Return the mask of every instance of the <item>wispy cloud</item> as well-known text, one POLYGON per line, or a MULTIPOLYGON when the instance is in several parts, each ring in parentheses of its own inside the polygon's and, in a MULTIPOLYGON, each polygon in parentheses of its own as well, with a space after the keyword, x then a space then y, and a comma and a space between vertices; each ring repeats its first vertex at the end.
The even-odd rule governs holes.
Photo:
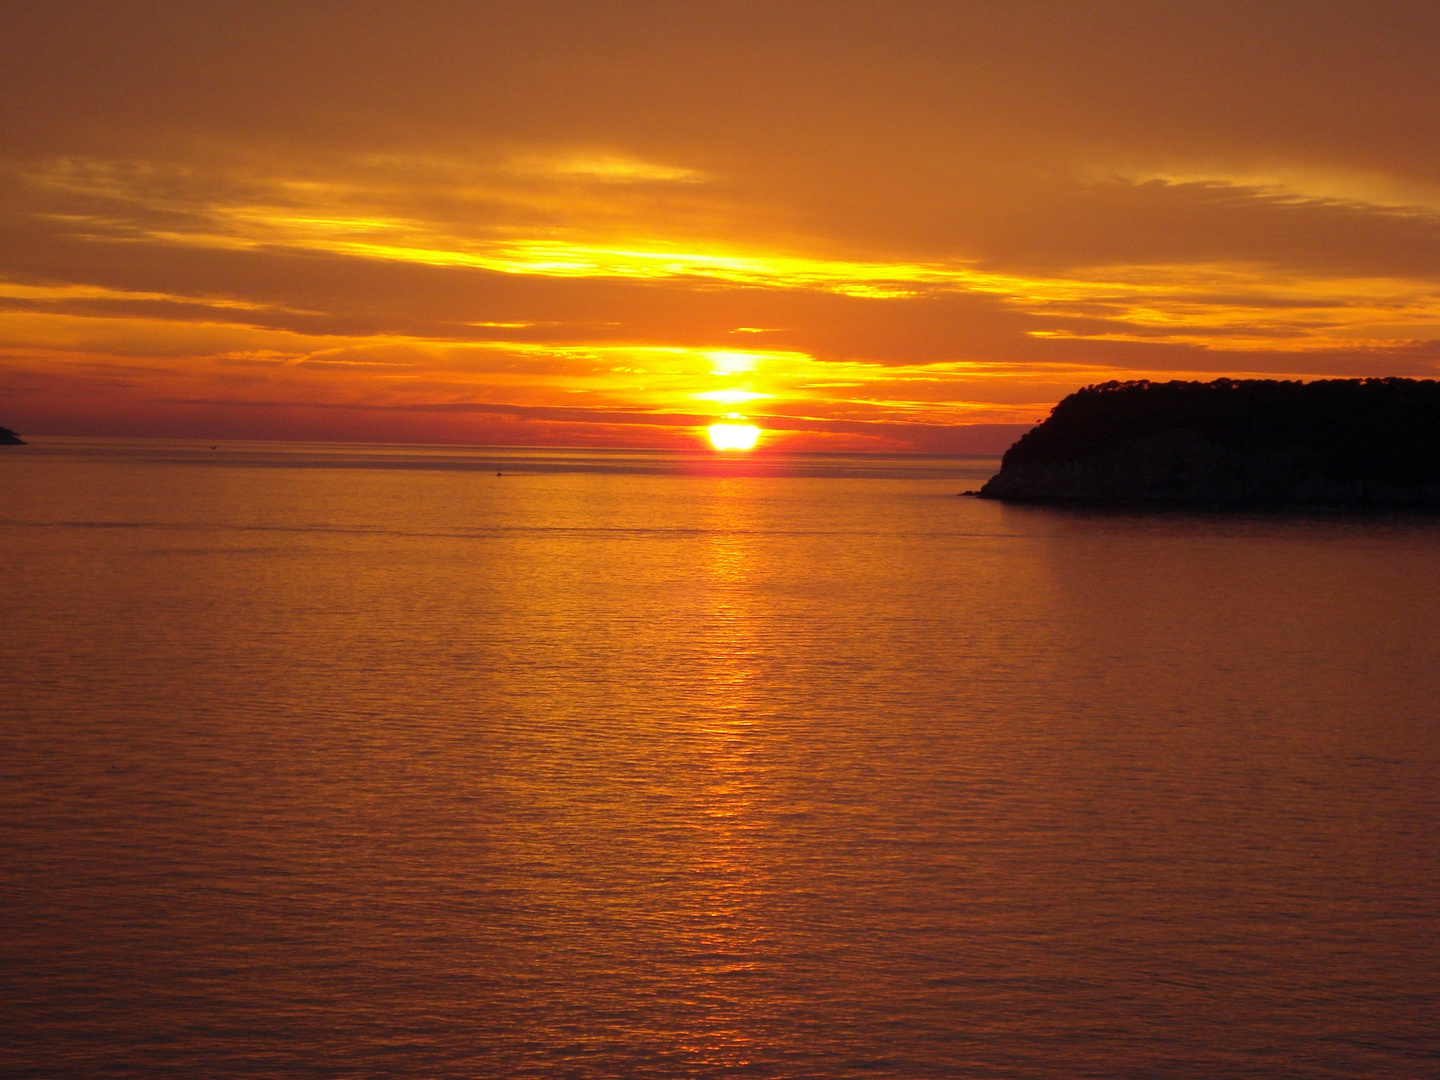
POLYGON ((333 12, 302 65, 270 44, 315 31, 304 11, 235 12, 227 56, 182 77, 171 61, 194 28, 181 11, 163 42, 132 16, 100 9, 86 26, 13 15, 0 80, 12 98, 0 162, 0 378, 22 415, 56 428, 125 408, 157 425, 174 402, 231 402, 255 423, 264 403, 391 413, 449 405, 685 416, 748 410, 779 422, 868 424, 864 432, 1031 420, 1083 382, 1131 376, 1436 374, 1440 339, 1440 187, 1433 182, 1440 95, 1426 22, 1401 33, 1356 17, 1348 34, 1304 22, 1345 64, 1322 64, 1296 44, 1297 15, 1257 8, 1201 19, 1173 9, 1069 10, 1043 20, 907 0, 903 19, 850 6, 779 5, 756 24, 721 13, 702 28, 678 14, 573 11, 561 25, 521 9, 490 13, 486 29, 446 14, 389 27, 384 50, 367 22, 333 12), (1234 41, 1264 42, 1266 65, 1240 62, 1234 41))

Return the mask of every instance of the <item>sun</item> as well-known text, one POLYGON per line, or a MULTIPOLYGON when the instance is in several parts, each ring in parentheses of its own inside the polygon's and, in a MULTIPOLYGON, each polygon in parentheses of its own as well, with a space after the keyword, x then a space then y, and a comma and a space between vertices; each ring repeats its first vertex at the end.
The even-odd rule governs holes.
POLYGON ((737 423, 715 423, 708 428, 709 437, 715 449, 722 451, 743 451, 753 449, 760 434, 760 429, 752 425, 737 423))

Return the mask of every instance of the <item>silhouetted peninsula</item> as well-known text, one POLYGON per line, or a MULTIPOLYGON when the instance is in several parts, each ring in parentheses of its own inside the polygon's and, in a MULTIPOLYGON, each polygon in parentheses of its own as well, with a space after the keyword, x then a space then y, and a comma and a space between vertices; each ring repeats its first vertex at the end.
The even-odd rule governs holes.
POLYGON ((13 431, 6 428, 0 427, 0 445, 25 445, 25 442, 13 431))
POLYGON ((978 495, 1010 502, 1240 506, 1440 506, 1440 382, 1396 378, 1311 381, 1219 380, 1211 382, 1111 382, 1082 389, 1059 402, 1048 419, 1018 440, 1004 455, 1000 472, 986 483, 978 495))

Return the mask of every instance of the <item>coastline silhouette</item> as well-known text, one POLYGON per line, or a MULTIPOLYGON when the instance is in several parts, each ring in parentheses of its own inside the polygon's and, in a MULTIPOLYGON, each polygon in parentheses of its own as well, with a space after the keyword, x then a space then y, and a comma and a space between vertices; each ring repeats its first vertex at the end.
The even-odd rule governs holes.
POLYGON ((1221 379, 1210 382, 1110 382, 1082 389, 1059 402, 1048 419, 1017 441, 1004 455, 1000 471, 981 488, 980 497, 1010 502, 1235 506, 1440 507, 1440 382, 1395 378, 1295 381, 1221 379))

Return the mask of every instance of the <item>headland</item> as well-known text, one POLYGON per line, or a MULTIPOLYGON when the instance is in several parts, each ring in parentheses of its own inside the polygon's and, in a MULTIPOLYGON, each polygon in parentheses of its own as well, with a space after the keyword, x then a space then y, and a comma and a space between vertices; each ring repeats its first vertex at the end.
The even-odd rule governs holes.
POLYGON ((1058 403, 1048 419, 1019 439, 1003 456, 1001 470, 980 489, 979 497, 1026 503, 1125 504, 1231 507, 1440 507, 1440 382, 1399 378, 1310 381, 1218 379, 1212 382, 1111 382, 1081 389, 1058 403))

